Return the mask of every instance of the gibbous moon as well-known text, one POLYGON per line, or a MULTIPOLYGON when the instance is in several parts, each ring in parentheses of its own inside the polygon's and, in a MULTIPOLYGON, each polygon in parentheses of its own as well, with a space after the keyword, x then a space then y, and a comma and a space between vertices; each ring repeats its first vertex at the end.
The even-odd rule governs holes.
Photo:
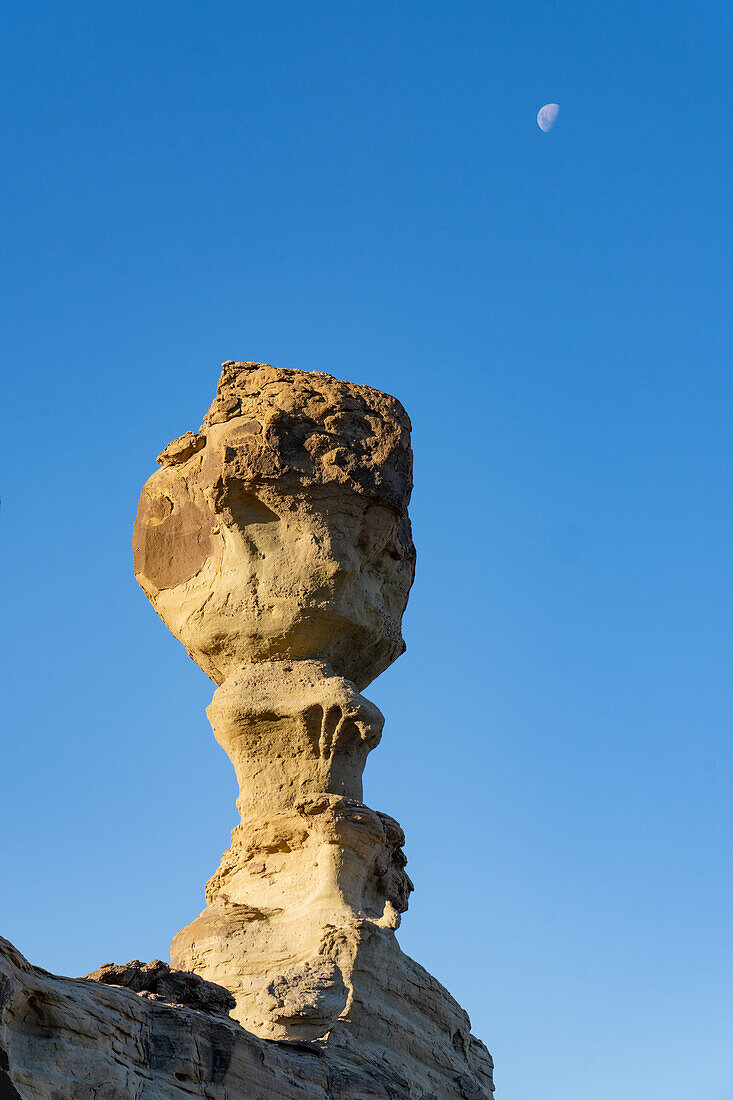
POLYGON ((541 130, 548 133, 552 128, 559 114, 559 106, 555 103, 548 103, 539 110, 537 117, 537 123, 541 130))

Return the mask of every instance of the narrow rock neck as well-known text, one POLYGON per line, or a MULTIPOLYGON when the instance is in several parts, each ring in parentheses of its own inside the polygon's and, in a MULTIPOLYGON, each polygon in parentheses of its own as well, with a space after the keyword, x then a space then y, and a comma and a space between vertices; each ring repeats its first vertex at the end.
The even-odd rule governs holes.
POLYGON ((298 803, 324 794, 362 801, 362 775, 368 754, 380 741, 384 719, 377 707, 358 693, 352 682, 334 675, 325 661, 306 660, 298 661, 275 661, 240 666, 217 690, 207 711, 216 739, 233 762, 239 786, 238 808, 244 821, 292 809, 298 803))
POLYGON ((362 943, 376 937, 389 957, 401 913, 406 910, 412 885, 405 871, 404 834, 395 820, 362 804, 362 774, 368 752, 378 743, 384 722, 380 711, 322 661, 305 660, 243 665, 216 691, 208 712, 216 738, 233 761, 240 788, 238 804, 242 822, 233 829, 231 843, 206 888, 207 908, 174 938, 170 956, 178 969, 189 969, 230 990, 236 998, 235 1018, 255 1034, 276 1039, 311 1039, 324 1035, 353 1002, 355 974, 362 943))

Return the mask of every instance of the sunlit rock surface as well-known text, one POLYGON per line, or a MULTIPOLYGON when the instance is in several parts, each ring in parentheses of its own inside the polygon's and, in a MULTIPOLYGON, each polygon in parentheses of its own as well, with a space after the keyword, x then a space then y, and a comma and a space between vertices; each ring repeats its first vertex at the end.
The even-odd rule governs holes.
POLYGON ((413 482, 409 419, 396 398, 322 374, 274 368, 266 364, 227 362, 200 432, 189 431, 160 452, 158 469, 142 490, 133 539, 136 577, 163 621, 217 686, 208 713, 216 739, 232 760, 239 786, 239 823, 206 892, 206 908, 172 939, 171 969, 159 961, 104 967, 84 980, 59 979, 32 969, 8 947, 2 963, 13 991, 4 1011, 10 1082, 26 1098, 198 1096, 236 1100, 241 1097, 376 1097, 486 1100, 492 1089, 492 1059, 471 1032, 469 1018, 441 984, 401 951, 395 935, 411 892, 399 823, 363 802, 362 776, 368 753, 379 744, 385 719, 360 692, 404 650, 401 623, 414 573, 415 555, 407 509, 413 482))

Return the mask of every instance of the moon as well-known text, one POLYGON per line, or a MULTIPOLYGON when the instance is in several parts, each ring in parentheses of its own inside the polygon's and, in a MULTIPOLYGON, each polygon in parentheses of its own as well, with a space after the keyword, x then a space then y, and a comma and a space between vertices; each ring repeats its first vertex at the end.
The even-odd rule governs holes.
POLYGON ((545 132, 549 132, 555 123, 559 113, 559 105, 555 103, 548 103, 539 110, 537 117, 537 122, 540 129, 545 132))

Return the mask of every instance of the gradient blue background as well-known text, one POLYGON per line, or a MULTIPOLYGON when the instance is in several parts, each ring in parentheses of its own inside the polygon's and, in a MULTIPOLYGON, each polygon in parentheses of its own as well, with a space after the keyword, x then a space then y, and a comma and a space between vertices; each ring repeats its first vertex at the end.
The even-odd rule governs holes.
POLYGON ((419 569, 405 623, 408 652, 368 690, 388 718, 382 745, 367 764, 366 800, 402 821, 415 892, 399 938, 461 1000, 496 1058, 497 1100, 729 1100, 733 1092, 731 915, 732 657, 731 78, 733 8, 726 2, 512 2, 40 3, 9 5, 2 65, 2 382, 3 776, 0 931, 42 967, 78 975, 106 961, 166 956, 171 935, 195 915, 235 820, 233 774, 203 715, 213 688, 157 619, 132 577, 130 539, 138 493, 164 443, 201 422, 224 359, 254 359, 328 372, 399 395, 413 418, 416 485, 412 508, 419 569), (541 134, 534 115, 550 99, 562 105, 555 131, 541 134))

